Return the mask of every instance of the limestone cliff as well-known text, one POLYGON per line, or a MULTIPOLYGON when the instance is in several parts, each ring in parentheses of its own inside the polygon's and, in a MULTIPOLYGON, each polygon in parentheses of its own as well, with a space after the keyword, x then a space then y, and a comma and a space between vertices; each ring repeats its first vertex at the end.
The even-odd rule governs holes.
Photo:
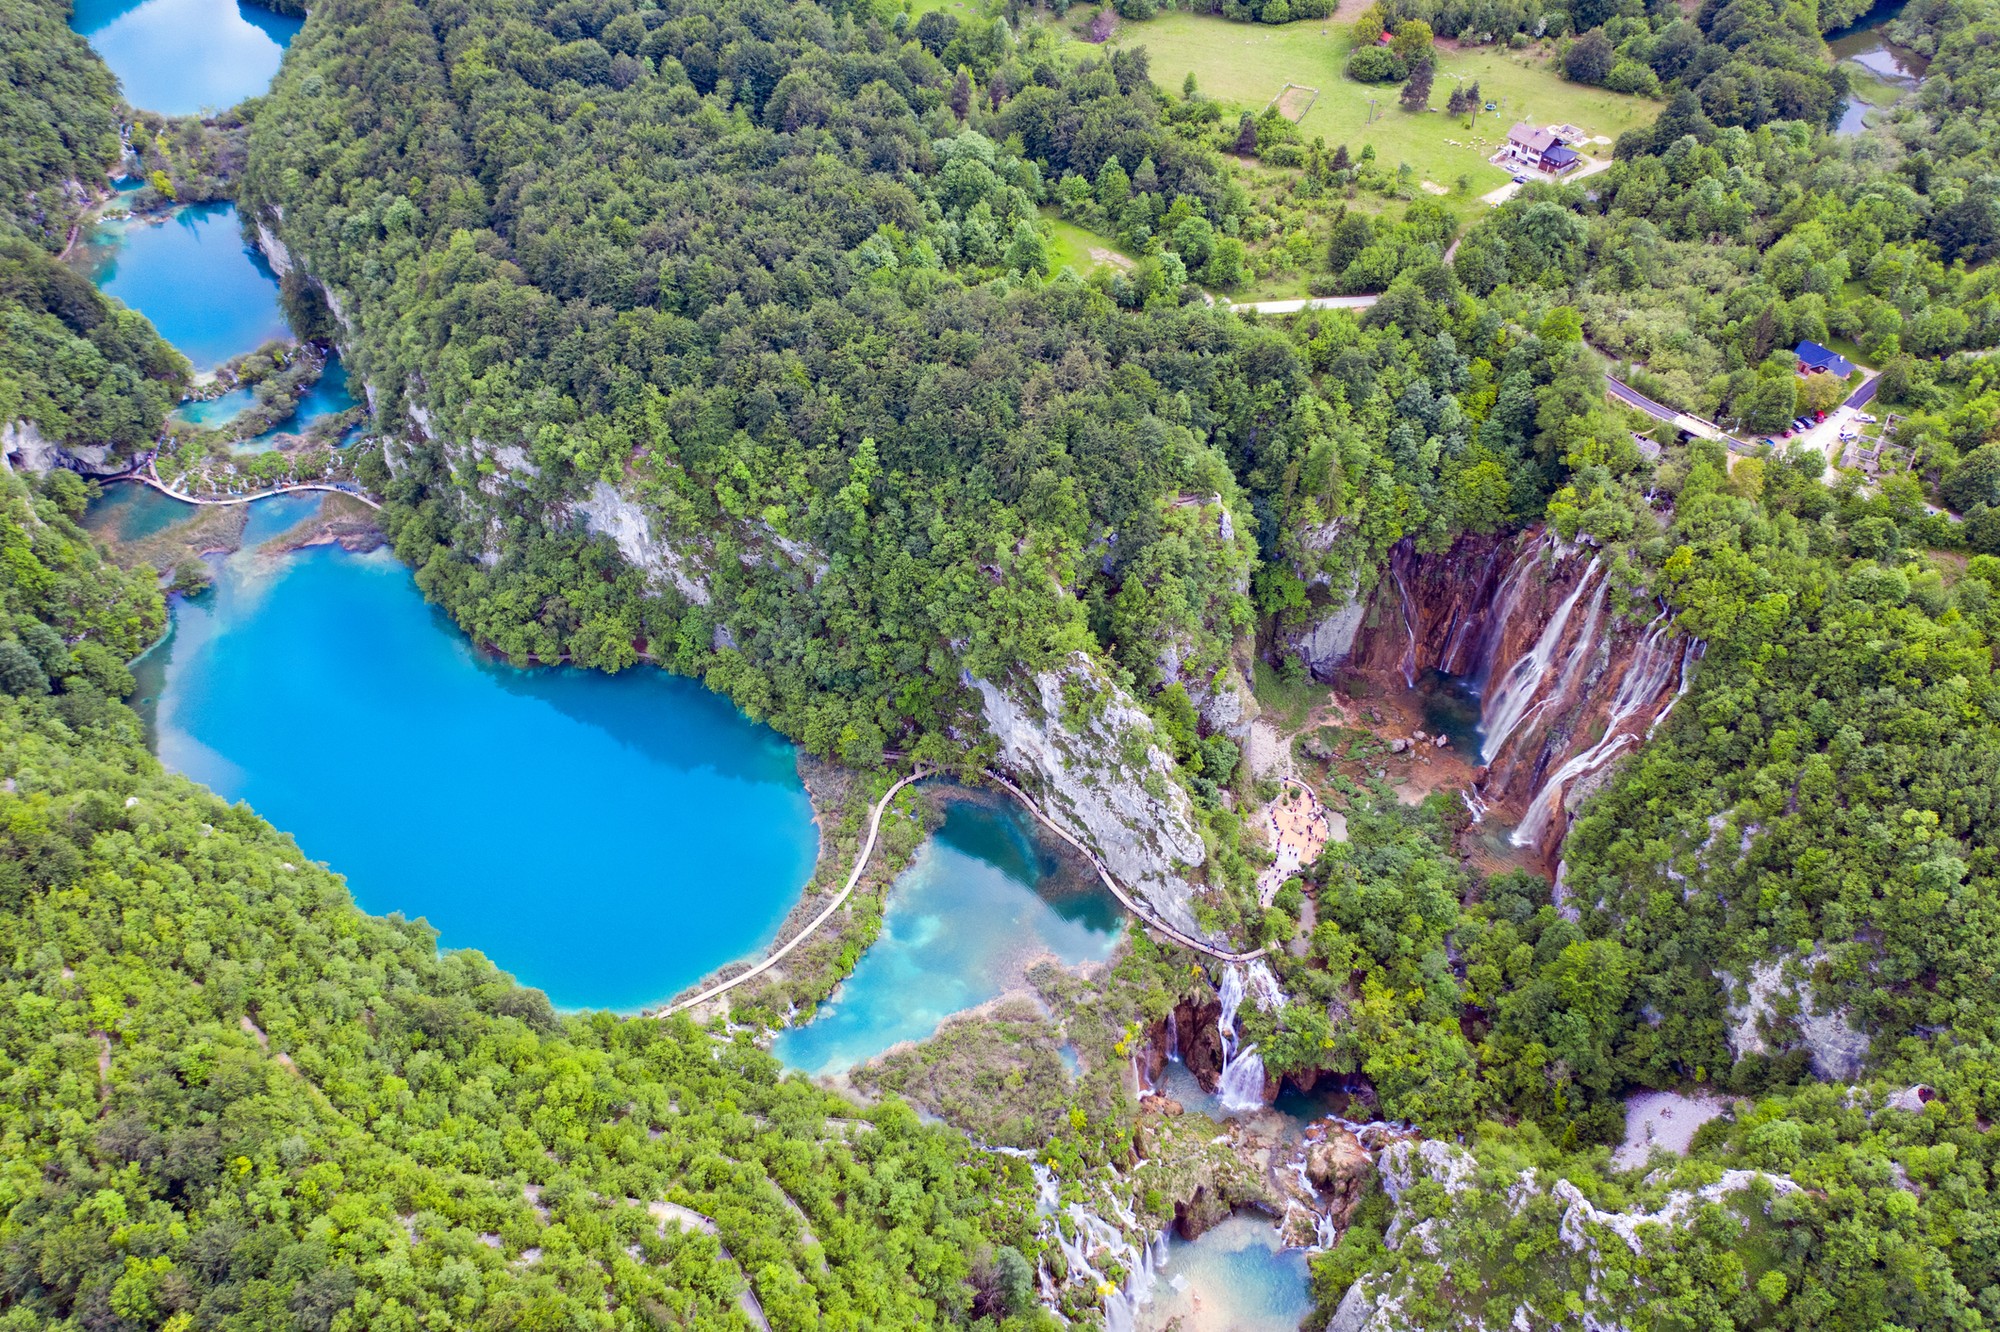
POLYGON ((1095 852, 1112 874, 1171 924, 1198 937, 1204 933, 1194 919, 1189 871, 1203 865, 1207 854, 1188 795, 1174 776, 1175 760, 1158 744, 1152 719, 1087 656, 1077 652, 1061 665, 1026 678, 970 681, 982 698, 986 723, 1000 745, 998 764, 1037 795, 1048 815, 1095 852))
POLYGON ((0 458, 8 467, 42 474, 58 467, 65 467, 87 474, 105 472, 112 451, 109 445, 66 446, 45 437, 35 423, 24 419, 0 424, 0 458))
POLYGON ((571 506, 588 531, 610 537, 626 560, 642 570, 653 582, 671 585, 694 604, 705 606, 712 600, 703 573, 690 552, 657 533, 644 507, 601 479, 593 484, 589 497, 571 506))

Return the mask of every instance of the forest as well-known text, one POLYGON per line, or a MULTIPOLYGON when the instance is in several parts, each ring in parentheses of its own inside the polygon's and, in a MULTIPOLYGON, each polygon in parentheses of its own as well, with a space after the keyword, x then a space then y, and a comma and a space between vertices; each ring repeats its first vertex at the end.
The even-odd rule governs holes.
MULTIPOLYGON (((1618 1316, 1632 1327, 1987 1327, 2000 1313, 1993 1199, 2000 723, 2000 463, 1991 69, 2000 13, 1971 0, 1911 0, 1891 30, 1932 62, 1924 86, 1865 137, 1830 133, 1851 90, 1822 43, 1854 7, 1381 2, 1360 28, 1477 44, 1552 39, 1568 78, 1659 100, 1604 173, 1472 211, 1415 191, 1362 141, 1330 145, 1153 79, 1142 41, 1084 49, 1043 23, 803 0, 329 0, 314 9, 267 100, 206 130, 151 125, 169 188, 234 189, 313 275, 284 289, 298 331, 338 341, 390 444, 361 458, 397 553, 469 636, 513 660, 694 674, 816 755, 868 770, 899 754, 969 771, 993 756, 973 679, 1020 679, 1081 653, 1153 719, 1210 853, 1196 913, 1220 938, 1268 946, 1289 1004, 1243 1017, 1270 1070, 1363 1077, 1385 1116, 1471 1151, 1487 1195, 1410 1194, 1439 1251, 1408 1245, 1381 1191, 1313 1267, 1321 1324, 1358 1280, 1401 1292, 1412 1326, 1505 1325, 1517 1303, 1559 1309, 1594 1273, 1558 1251, 1559 1210, 1496 1204, 1520 1169, 1559 1173, 1606 1209, 1659 1192, 1609 1161, 1633 1088, 1701 1086, 1755 1106, 1700 1133, 1679 1178, 1761 1169, 1798 1183, 1747 1231, 1713 1208, 1619 1271, 1618 1316), (1575 815, 1562 880, 1466 862, 1464 806, 1351 783, 1347 835, 1263 905, 1240 810, 1256 785, 1211 704, 1248 658, 1296 678, 1285 635, 1376 585, 1390 553, 1536 525, 1605 561, 1621 617, 1664 604, 1705 648, 1686 703, 1575 815), (1647 428, 1605 403, 1602 372, 1751 435, 1819 406, 1790 351, 1803 338, 1838 344, 1874 366, 1907 470, 1868 482, 1782 445, 1747 455, 1647 428), (1851 1092, 1799 1041, 1738 1054, 1730 990, 1762 965, 1865 1039, 1851 1092), (1245 318, 1217 303, 1290 236, 1313 291, 1380 294, 1370 309, 1245 318), (1136 254, 1131 267, 1080 276, 1052 258, 1049 213, 1136 254), (630 511, 650 534, 634 556, 603 520, 630 511)), ((369 918, 280 832, 164 770, 146 753, 125 664, 165 627, 155 578, 115 571, 76 525, 90 488, 64 470, 3 481, 7 633, 1 640, 0 1025, 0 1327, 738 1326, 749 1297, 776 1328, 1039 1324, 1029 1274, 1054 1257, 1028 1168, 886 1099, 867 1110, 782 1071, 747 1033, 568 1014, 409 921, 369 918)), ((119 112, 104 71, 48 5, 0 0, 11 65, 0 201, 0 414, 66 447, 154 441, 188 369, 147 324, 58 262, 83 182, 116 159, 119 112)), ((1128 1157, 1133 1112, 1099 1082, 1067 1104, 980 1105, 980 1122, 1072 1176, 1128 1157)), ((1158 1021, 1186 961, 1137 949, 1106 993, 1158 1021)), ((963 1033, 872 1076, 910 1088, 979 1042, 963 1033)), ((1225 18, 1277 22, 1303 10, 1230 3, 1225 18)))

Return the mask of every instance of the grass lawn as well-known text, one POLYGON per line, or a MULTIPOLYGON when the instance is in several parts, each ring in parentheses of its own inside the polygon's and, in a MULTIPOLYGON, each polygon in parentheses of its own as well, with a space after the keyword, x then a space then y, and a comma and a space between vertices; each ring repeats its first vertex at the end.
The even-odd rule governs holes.
MULTIPOLYGON (((1347 26, 1330 20, 1307 20, 1279 26, 1231 22, 1216 16, 1166 12, 1142 23, 1122 23, 1109 44, 1148 48, 1154 82, 1177 93, 1191 71, 1203 93, 1246 110, 1260 111, 1289 83, 1318 88, 1321 96, 1298 125, 1306 141, 1319 134, 1331 145, 1345 142, 1356 156, 1369 143, 1388 168, 1407 162, 1420 177, 1451 188, 1461 174, 1471 176, 1475 195, 1507 182, 1508 173, 1486 161, 1515 122, 1568 123, 1613 140, 1623 131, 1653 122, 1661 103, 1566 82, 1536 53, 1484 46, 1456 52, 1441 50, 1431 103, 1441 109, 1459 76, 1479 83, 1485 99, 1500 104, 1500 112, 1482 115, 1472 131, 1438 111, 1413 115, 1400 109, 1397 85, 1364 85, 1347 79, 1341 71, 1352 40, 1347 26), (1374 123, 1369 124, 1369 98, 1377 99, 1374 123)), ((1606 144, 1588 148, 1594 156, 1609 156, 1606 144)))
POLYGON ((1051 254, 1057 270, 1066 265, 1074 269, 1079 276, 1086 276, 1097 267, 1129 267, 1132 257, 1124 253, 1115 242, 1061 217, 1052 206, 1041 209, 1041 217, 1048 223, 1052 231, 1051 254), (1097 256, 1116 255, 1118 259, 1108 259, 1097 256), (1118 258, 1127 262, 1120 264, 1118 258))
POLYGON ((1284 734, 1291 734, 1304 726, 1313 708, 1326 700, 1328 689, 1308 677, 1295 682, 1288 682, 1260 658, 1254 665, 1253 695, 1268 719, 1284 734))

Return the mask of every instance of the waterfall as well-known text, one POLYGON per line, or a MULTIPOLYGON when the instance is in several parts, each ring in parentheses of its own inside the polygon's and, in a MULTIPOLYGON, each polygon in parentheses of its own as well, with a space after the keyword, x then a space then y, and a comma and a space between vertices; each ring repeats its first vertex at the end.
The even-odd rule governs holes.
POLYGON ((1536 794, 1510 840, 1517 847, 1537 844, 1568 784, 1576 778, 1603 767, 1628 746, 1639 744, 1641 737, 1620 728, 1656 698, 1674 669, 1675 655, 1665 647, 1669 629, 1664 611, 1646 630, 1616 692, 1601 740, 1570 758, 1550 776, 1536 794))
POLYGON ((1168 1056, 1170 1060, 1178 1061, 1182 1058, 1182 1054, 1178 1035, 1176 1014, 1174 1009, 1170 1009, 1167 1016, 1168 1050, 1168 1056))
POLYGON ((1413 688, 1417 661, 1417 642, 1410 610, 1410 599, 1401 571, 1397 568, 1393 555, 1390 561, 1390 571, 1398 589, 1401 614, 1406 633, 1406 646, 1400 665, 1407 689, 1413 688))
POLYGON ((1471 815, 1471 820, 1474 825, 1482 824, 1488 808, 1486 802, 1474 791, 1469 787, 1461 790, 1460 795, 1471 815))
POLYGON ((1647 732, 1648 741, 1666 720, 1680 699, 1687 693, 1691 683, 1691 665, 1701 654, 1700 650, 1705 646, 1700 640, 1691 639, 1684 650, 1680 665, 1679 683, 1674 695, 1649 726, 1647 732))
POLYGON ((1526 716, 1540 689, 1576 604, 1591 586, 1599 566, 1599 559, 1594 555, 1577 586, 1560 605, 1530 650, 1514 664, 1493 694, 1487 713, 1481 758, 1490 764, 1526 716))
POLYGON ((1236 1039, 1236 1015, 1244 993, 1244 978, 1240 968, 1232 963, 1225 966, 1222 982, 1218 989, 1220 1008, 1218 1027, 1226 1064, 1234 1055, 1236 1039))
POLYGON ((1275 1012, 1282 1008, 1286 1001, 1283 991, 1266 962, 1259 959, 1250 963, 1246 974, 1245 989, 1261 1012, 1275 1012))
MULTIPOLYGON (((1536 543, 1517 556, 1497 591, 1480 636, 1474 668, 1475 683, 1482 691, 1490 678, 1493 659, 1518 600, 1528 572, 1537 564, 1541 543, 1536 543)), ((1452 669, 1448 662, 1443 668, 1452 669)))
MULTIPOLYGON (((1225 967, 1219 994, 1221 1007, 1218 1028, 1225 1058, 1215 1090, 1223 1110, 1238 1112, 1261 1108, 1263 1101, 1264 1069, 1255 1044, 1238 1050, 1237 1013, 1245 993, 1244 972, 1233 963, 1225 967)), ((1271 977, 1270 984, 1275 989, 1275 979, 1271 977)))

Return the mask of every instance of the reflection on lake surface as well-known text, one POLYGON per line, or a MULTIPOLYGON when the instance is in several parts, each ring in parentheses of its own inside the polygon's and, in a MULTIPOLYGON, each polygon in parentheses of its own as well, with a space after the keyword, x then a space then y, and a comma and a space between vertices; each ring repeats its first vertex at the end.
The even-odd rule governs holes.
POLYGON ((1877 78, 1899 86, 1915 86, 1927 73, 1929 59, 1914 51, 1890 42, 1884 31, 1886 25, 1901 16, 1903 4, 1882 5, 1866 15, 1862 21, 1826 39, 1827 44, 1836 61, 1850 60, 1877 78))
POLYGON ((275 339, 292 337, 279 304, 277 278, 266 262, 243 239, 233 203, 183 206, 160 223, 134 218, 102 222, 93 230, 80 261, 85 272, 102 290, 148 317, 162 337, 188 357, 197 371, 206 371, 275 339))
POLYGON ((1116 904, 1095 880, 1076 873, 1040 836, 1037 824, 1012 802, 951 798, 943 822, 890 890, 881 936, 862 957, 853 974, 808 1024, 779 1033, 772 1051, 786 1063, 814 1074, 835 1073, 865 1061, 902 1041, 925 1039, 947 1017, 995 998, 1014 985, 1036 957, 1052 954, 1068 965, 1106 958, 1117 940, 1120 920, 1116 904))
POLYGON ((267 90, 280 65, 285 49, 303 22, 239 0, 76 0, 70 25, 91 44, 119 80, 125 100, 135 107, 173 116, 220 111, 267 90))
POLYGON ((1312 1308, 1307 1260, 1303 1250, 1280 1250, 1275 1229, 1268 1217, 1237 1213, 1190 1242, 1170 1237, 1166 1261, 1159 1268, 1151 1302, 1138 1310, 1137 1326, 1144 1332, 1160 1332, 1173 1325, 1183 1332, 1291 1332, 1312 1308))
MULTIPOLYGON (((475 947, 562 1007, 635 1008, 670 996, 722 964, 764 947, 810 873, 817 843, 790 745, 696 683, 644 668, 613 677, 572 669, 521 670, 488 659, 418 593, 410 572, 385 552, 359 556, 324 547, 273 558, 250 549, 315 513, 316 497, 297 496, 251 504, 244 552, 219 564, 215 589, 176 608, 172 636, 138 665, 140 702, 153 701, 157 750, 165 763, 258 812, 343 875, 364 910, 428 917, 447 948, 475 947)), ((111 488, 92 524, 156 532, 193 509, 130 485, 111 488)))

